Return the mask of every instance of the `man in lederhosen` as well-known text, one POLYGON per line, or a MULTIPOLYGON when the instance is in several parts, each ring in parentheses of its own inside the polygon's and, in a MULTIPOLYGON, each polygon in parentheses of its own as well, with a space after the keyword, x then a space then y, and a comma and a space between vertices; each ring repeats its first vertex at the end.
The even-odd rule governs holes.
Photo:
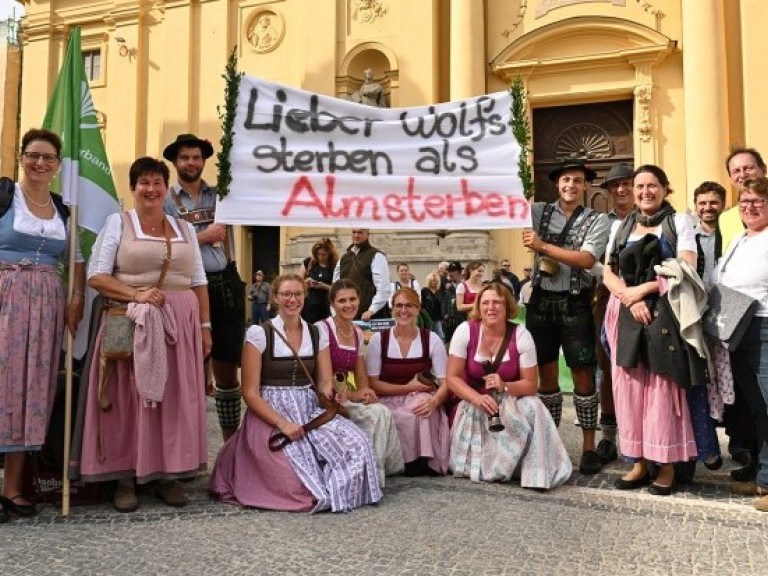
POLYGON ((191 134, 181 134, 163 150, 163 157, 173 163, 179 179, 171 188, 165 201, 164 210, 167 214, 186 220, 194 225, 208 282, 211 316, 211 322, 202 324, 202 329, 212 330, 213 345, 210 357, 215 383, 215 400, 222 433, 225 441, 235 432, 240 423, 241 405, 240 389, 237 374, 244 339, 245 323, 245 286, 237 271, 232 253, 231 228, 225 225, 214 223, 217 191, 201 178, 206 160, 214 154, 212 144, 191 134))
POLYGON ((608 238, 608 218, 581 204, 589 183, 597 174, 582 162, 573 160, 563 164, 550 173, 549 178, 558 185, 559 199, 551 204, 537 202, 532 205, 533 228, 523 231, 523 246, 536 252, 532 295, 527 307, 526 326, 534 338, 540 373, 539 395, 558 426, 561 418, 563 397, 558 383, 558 365, 560 348, 571 371, 574 387, 573 399, 577 417, 583 433, 583 448, 579 469, 582 474, 596 474, 603 467, 595 448, 595 433, 597 426, 599 400, 595 390, 594 373, 596 363, 594 319, 591 308, 593 277, 590 271, 604 253, 608 238))

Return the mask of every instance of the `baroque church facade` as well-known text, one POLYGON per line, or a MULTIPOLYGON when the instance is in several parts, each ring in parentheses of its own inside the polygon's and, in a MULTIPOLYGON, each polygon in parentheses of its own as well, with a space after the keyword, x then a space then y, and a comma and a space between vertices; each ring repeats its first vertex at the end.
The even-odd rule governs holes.
MULTIPOLYGON (((768 109, 760 97, 767 92, 762 55, 768 53, 768 36, 759 28, 768 18, 768 4, 762 0, 53 0, 42 2, 28 0, 22 27, 23 66, 20 95, 20 132, 41 124, 63 57, 70 27, 81 26, 84 59, 119 195, 130 205, 126 171, 136 156, 156 155, 180 133, 192 132, 217 143, 221 134, 217 108, 223 104, 225 63, 235 46, 241 72, 323 94, 353 99, 368 76, 383 89, 379 104, 399 108, 461 99, 507 89, 514 78, 523 80, 532 127, 534 176, 537 199, 552 200, 557 192, 545 175, 561 159, 576 156, 587 158, 600 176, 583 201, 602 210, 610 210, 610 200, 598 186, 613 162, 655 163, 665 168, 676 191, 671 200, 680 211, 692 204, 692 190, 705 179, 728 183, 723 161, 731 144, 746 144, 768 152, 768 109)), ((387 252, 392 263, 407 261, 420 280, 442 260, 512 260, 518 273, 531 257, 521 246, 518 232, 510 230, 373 232, 372 242, 387 252)), ((238 258, 244 278, 257 268, 273 272, 295 270, 319 236, 330 236, 342 251, 349 241, 348 230, 287 227, 243 227, 237 231, 238 258)), ((206 167, 206 180, 217 180, 213 158, 206 167)))

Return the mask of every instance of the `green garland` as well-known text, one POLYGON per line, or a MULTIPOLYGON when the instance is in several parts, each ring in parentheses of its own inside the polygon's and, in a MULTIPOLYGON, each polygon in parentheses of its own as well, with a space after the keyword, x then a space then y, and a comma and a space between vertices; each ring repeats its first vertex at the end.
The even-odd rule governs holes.
POLYGON ((219 118, 222 122, 222 135, 220 141, 220 150, 217 154, 217 164, 218 172, 217 187, 219 198, 223 198, 228 193, 230 184, 232 180, 231 165, 229 157, 233 144, 233 131, 240 81, 243 73, 237 71, 237 58, 236 54, 237 46, 235 46, 229 56, 223 77, 225 79, 224 108, 217 106, 217 111, 219 118))
POLYGON ((520 148, 520 154, 518 163, 520 179, 522 183, 525 197, 529 199, 533 197, 534 193, 533 177, 528 159, 531 150, 530 146, 531 140, 530 122, 528 118, 526 107, 526 95, 521 77, 516 77, 510 86, 511 104, 511 117, 510 122, 513 134, 520 148))

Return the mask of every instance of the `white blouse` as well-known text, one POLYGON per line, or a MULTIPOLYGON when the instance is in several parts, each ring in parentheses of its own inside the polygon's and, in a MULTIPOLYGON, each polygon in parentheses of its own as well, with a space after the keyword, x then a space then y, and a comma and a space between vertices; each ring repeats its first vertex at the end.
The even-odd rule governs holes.
MULTIPOLYGON (((357 327, 353 325, 353 328, 357 334, 358 348, 358 356, 363 356, 364 352, 364 338, 361 330, 357 327)), ((329 318, 329 323, 336 339, 339 347, 346 350, 353 350, 355 346, 349 345, 344 345, 338 341, 338 331, 335 323, 329 318)), ((328 334, 328 327, 325 322, 321 320, 315 323, 315 326, 320 330, 321 340, 324 335, 330 344, 330 338, 328 334)))
MULTIPOLYGON (((122 215, 118 213, 109 216, 96 241, 88 266, 87 275, 89 279, 93 276, 100 274, 113 274, 114 266, 122 235, 122 215)), ((196 235, 193 225, 168 216, 173 232, 171 243, 185 242, 178 224, 186 225, 188 229, 188 236, 193 247, 195 255, 195 268, 192 276, 191 287, 206 285, 207 281, 203 267, 199 244, 196 240, 196 235)), ((142 230, 136 213, 133 209, 128 212, 138 239, 156 239, 156 237, 146 235, 142 230)))
MULTIPOLYGON (((262 355, 266 348, 266 335, 263 327, 259 325, 253 325, 248 330, 246 334, 246 343, 256 347, 262 355)), ((308 324, 302 320, 302 342, 300 350, 297 351, 300 356, 311 356, 313 352, 311 336, 309 330, 308 324)), ((277 357, 293 357, 293 353, 283 340, 279 336, 275 336, 274 341, 274 355, 277 357)), ((319 330, 319 336, 318 351, 322 350, 328 347, 329 343, 327 331, 319 330)), ((278 314, 271 322, 275 329, 287 338, 284 328, 284 322, 278 314)))
MULTIPOLYGON (((516 331, 516 344, 519 355, 519 366, 522 368, 528 368, 537 365, 537 359, 534 341, 529 331, 523 325, 518 325, 516 331)), ((456 329, 451 339, 450 345, 449 354, 461 358, 466 359, 470 335, 470 327, 468 322, 463 322, 456 329)), ((480 355, 476 352, 474 360, 478 362, 482 362, 491 359, 480 355)), ((484 329, 481 324, 477 342, 482 339, 484 329)), ((509 360, 509 352, 506 350, 502 362, 509 360)))
MULTIPOLYGON (((432 372, 439 380, 446 377, 447 355, 444 344, 434 332, 429 332, 429 354, 432 364, 432 372)), ((369 377, 378 377, 381 373, 381 333, 376 331, 370 339, 366 354, 366 366, 369 377)), ((423 353, 420 334, 413 340, 406 356, 402 356, 401 351, 394 336, 394 328, 390 328, 389 344, 387 354, 388 358, 403 359, 421 358, 423 353)))

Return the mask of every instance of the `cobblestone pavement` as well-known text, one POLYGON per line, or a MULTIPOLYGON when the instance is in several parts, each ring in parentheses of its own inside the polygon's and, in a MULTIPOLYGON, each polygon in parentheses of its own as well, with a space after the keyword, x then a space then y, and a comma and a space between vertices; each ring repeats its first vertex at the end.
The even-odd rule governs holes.
MULTIPOLYGON (((566 486, 547 494, 521 489, 518 485, 480 484, 453 478, 389 478, 382 503, 345 514, 296 514, 251 510, 215 503, 206 496, 205 477, 189 484, 191 502, 183 509, 168 508, 150 493, 140 494, 141 509, 132 514, 118 514, 108 504, 73 507, 70 517, 62 519, 51 505, 33 519, 16 519, 0 528, 0 574, 53 574, 311 574, 537 574, 765 574, 768 551, 765 524, 768 517, 750 507, 751 498, 733 497, 727 491, 729 463, 719 472, 697 471, 697 482, 667 498, 655 497, 641 491, 627 493, 614 490, 611 484, 625 466, 616 463, 597 476, 585 477, 576 472, 566 486)), ((573 408, 566 408, 561 429, 572 458, 578 457, 580 435, 573 422, 573 408)), ((210 439, 218 438, 212 401, 209 406, 210 439)), ((211 442, 211 464, 220 442, 211 442)))

